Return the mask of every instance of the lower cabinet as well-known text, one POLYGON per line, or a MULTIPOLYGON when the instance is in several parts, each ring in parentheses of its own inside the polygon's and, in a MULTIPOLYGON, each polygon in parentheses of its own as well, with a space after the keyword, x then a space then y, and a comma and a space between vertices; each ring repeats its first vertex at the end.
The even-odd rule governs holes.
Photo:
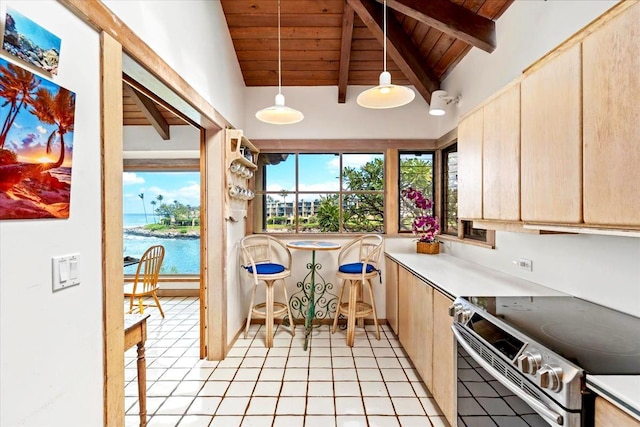
POLYGON ((396 334, 398 334, 398 264, 385 256, 385 275, 386 309, 386 318, 389 325, 396 334))
POLYGON ((640 427, 640 422, 623 411, 605 399, 597 396, 595 404, 595 422, 594 427, 640 427))
POLYGON ((455 403, 457 391, 456 390, 456 358, 457 360, 455 339, 451 327, 453 323, 453 319, 449 314, 449 308, 453 301, 447 296, 434 289, 433 294, 433 388, 431 388, 432 393, 441 410, 446 417, 450 425, 455 425, 456 415, 456 410, 455 403))
POLYGON ((448 314, 448 309, 452 302, 450 298, 438 291, 403 267, 398 265, 398 332, 399 340, 424 383, 431 393, 451 425, 455 425, 455 344, 451 329, 452 319, 448 314))

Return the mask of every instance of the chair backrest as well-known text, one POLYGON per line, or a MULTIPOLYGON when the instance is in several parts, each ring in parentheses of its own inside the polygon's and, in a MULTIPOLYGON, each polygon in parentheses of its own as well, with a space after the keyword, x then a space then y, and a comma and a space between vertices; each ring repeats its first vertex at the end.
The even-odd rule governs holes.
POLYGON ((165 253, 165 248, 161 245, 155 245, 147 249, 141 258, 136 271, 133 293, 139 293, 148 292, 156 289, 158 285, 158 279, 165 253))
POLYGON ((282 265, 289 271, 291 267, 291 253, 284 243, 272 236, 263 234, 250 235, 243 238, 240 243, 243 259, 243 266, 247 267, 251 266, 255 277, 257 274, 256 264, 273 263, 278 263, 282 265))
POLYGON ((382 253, 383 236, 375 234, 367 234, 353 240, 343 247, 339 255, 338 262, 341 266, 350 253, 357 249, 358 253, 358 261, 364 264, 373 266, 377 270, 379 267, 380 258, 382 253))

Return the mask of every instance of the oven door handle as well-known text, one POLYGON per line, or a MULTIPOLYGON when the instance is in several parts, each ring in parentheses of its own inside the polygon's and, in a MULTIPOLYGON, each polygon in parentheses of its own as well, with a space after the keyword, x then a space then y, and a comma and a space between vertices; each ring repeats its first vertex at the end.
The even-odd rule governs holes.
POLYGON ((534 409, 544 418, 556 425, 563 426, 563 416, 555 412, 539 401, 528 395, 521 389, 504 378, 502 376, 499 372, 477 354, 464 339, 458 330, 452 324, 451 329, 452 329, 457 341, 478 364, 500 383, 527 403, 534 409))

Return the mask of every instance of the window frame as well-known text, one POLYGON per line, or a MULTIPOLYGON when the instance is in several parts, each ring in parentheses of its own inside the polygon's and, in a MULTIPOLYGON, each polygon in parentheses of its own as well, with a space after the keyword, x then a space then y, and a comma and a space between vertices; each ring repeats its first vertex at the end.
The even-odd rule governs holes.
MULTIPOLYGON (((441 180, 441 198, 440 219, 441 235, 458 236, 460 225, 456 209, 455 216, 457 225, 455 231, 456 232, 449 232, 447 212, 449 212, 448 207, 449 174, 448 159, 448 155, 452 153, 457 153, 457 141, 441 150, 441 154, 442 164, 441 169, 442 173, 441 180)), ((457 177, 456 175, 456 192, 457 190, 457 177)), ((456 198, 456 208, 457 206, 457 196, 456 198)))
MULTIPOLYGON (((123 172, 168 173, 175 172, 198 172, 200 175, 200 182, 202 182, 202 172, 199 158, 191 159, 123 159, 123 172)), ((195 273, 181 273, 177 274, 165 273, 160 273, 158 281, 162 283, 195 282, 200 282, 202 271, 195 273)), ((125 282, 132 282, 135 277, 135 273, 124 274, 125 282)), ((202 201, 200 204, 200 215, 201 233, 200 237, 202 240, 203 208, 202 201)), ((202 256, 202 246, 200 249, 200 256, 202 256)), ((203 265, 201 260, 200 265, 203 265)))
POLYGON ((434 203, 432 208, 431 215, 437 215, 437 210, 435 201, 437 194, 436 176, 437 150, 432 149, 418 150, 407 150, 399 149, 396 163, 397 173, 397 180, 396 184, 397 190, 397 205, 398 207, 396 215, 397 221, 397 226, 396 233, 403 235, 412 234, 412 230, 402 230, 402 224, 401 211, 400 207, 402 198, 401 193, 402 189, 401 187, 402 183, 401 181, 402 177, 401 170, 401 159, 403 154, 424 155, 431 155, 432 168, 431 169, 431 191, 432 195, 431 199, 434 203))
MULTIPOLYGON (((255 205, 252 209, 256 216, 254 226, 259 229, 253 231, 259 233, 291 236, 292 235, 306 235, 323 234, 340 236, 341 235, 354 235, 375 233, 380 234, 385 233, 386 225, 383 221, 381 230, 368 232, 362 231, 345 231, 343 222, 344 216, 344 208, 339 209, 339 231, 315 232, 308 232, 300 231, 301 222, 298 220, 301 200, 306 200, 299 195, 338 195, 338 207, 343 205, 345 195, 360 194, 380 194, 383 199, 383 206, 386 205, 387 195, 386 168, 387 156, 385 150, 315 150, 283 149, 281 150, 268 150, 268 154, 286 154, 295 156, 295 162, 294 171, 295 183, 293 191, 286 191, 287 194, 293 196, 294 200, 292 208, 294 228, 292 231, 280 232, 270 232, 266 229, 268 220, 266 215, 267 209, 266 197, 270 195, 280 195, 284 191, 267 191, 266 169, 267 165, 258 168, 259 179, 262 184, 262 188, 255 187, 255 199, 251 202, 255 205), (299 172, 299 155, 320 155, 334 155, 339 156, 339 167, 338 190, 323 190, 303 191, 299 190, 300 181, 299 172), (345 190, 343 184, 343 155, 357 155, 357 154, 381 156, 383 163, 383 188, 379 190, 345 190)), ((285 205, 285 214, 288 209, 285 205)), ((383 209, 383 220, 385 215, 383 209)))

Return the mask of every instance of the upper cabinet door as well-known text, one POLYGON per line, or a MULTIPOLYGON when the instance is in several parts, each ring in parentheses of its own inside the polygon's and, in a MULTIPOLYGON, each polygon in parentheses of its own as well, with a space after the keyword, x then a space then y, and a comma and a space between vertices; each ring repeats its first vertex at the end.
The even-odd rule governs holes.
POLYGON ((462 219, 482 219, 482 193, 483 189, 482 180, 483 120, 483 109, 479 110, 468 116, 459 123, 458 134, 458 217, 462 219))
POLYGON ((576 44, 531 72, 525 76, 521 84, 521 174, 522 219, 525 221, 555 223, 582 223, 582 180, 581 59, 580 44, 576 44))
POLYGON ((588 224, 640 226, 640 25, 640 5, 635 5, 624 13, 618 16, 583 40, 584 115, 584 220, 588 224))
POLYGON ((520 220, 520 85, 516 84, 484 106, 483 155, 483 218, 491 220, 507 220, 516 221, 520 220))

